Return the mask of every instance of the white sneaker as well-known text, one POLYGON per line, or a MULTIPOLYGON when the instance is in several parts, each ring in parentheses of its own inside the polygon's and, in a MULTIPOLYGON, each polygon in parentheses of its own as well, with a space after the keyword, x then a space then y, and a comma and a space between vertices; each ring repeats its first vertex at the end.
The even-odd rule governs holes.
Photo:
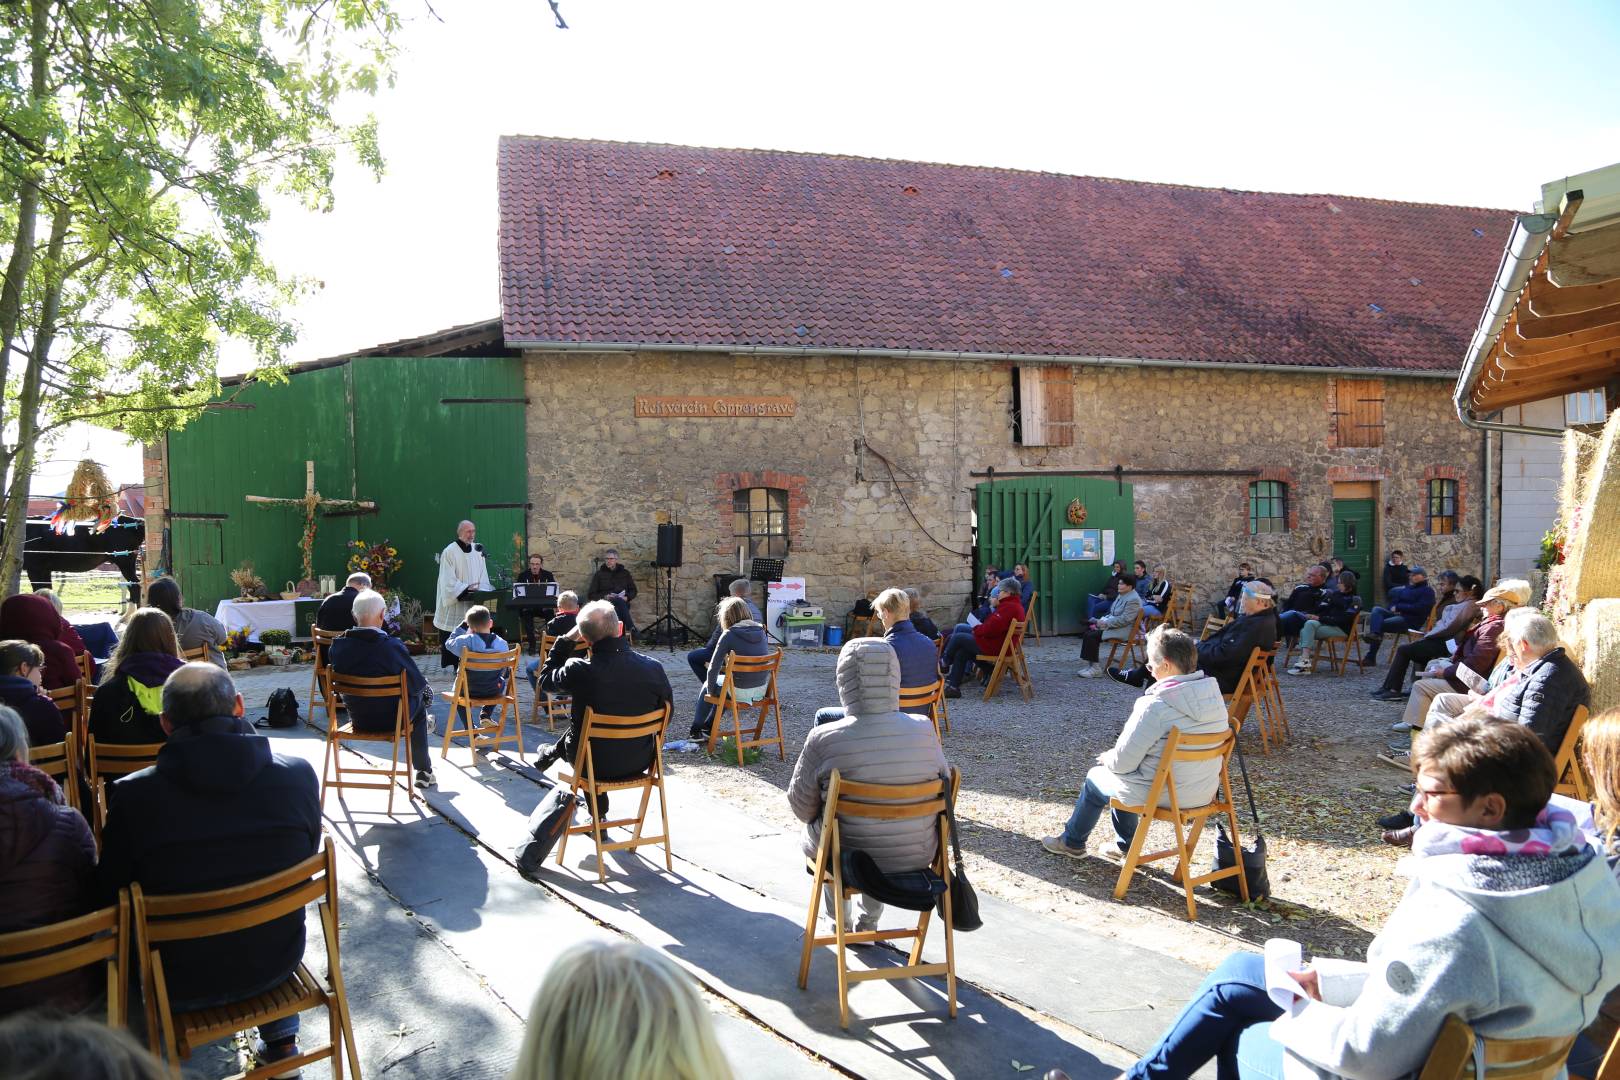
POLYGON ((1308 676, 1313 673, 1313 669, 1308 666, 1302 666, 1297 664, 1287 669, 1287 673, 1294 676, 1308 676))
POLYGON ((1077 673, 1078 677, 1088 679, 1100 677, 1101 672, 1099 666, 1095 664, 1087 664, 1079 669, 1077 673))
POLYGON ((1410 731, 1414 727, 1403 720, 1395 722, 1390 726, 1390 730, 1395 732, 1410 731))

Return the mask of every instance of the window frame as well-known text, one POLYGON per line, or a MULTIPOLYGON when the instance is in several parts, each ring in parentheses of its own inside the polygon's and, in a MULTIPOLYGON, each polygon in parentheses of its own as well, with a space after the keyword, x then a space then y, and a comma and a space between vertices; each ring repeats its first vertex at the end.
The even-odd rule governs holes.
POLYGON ((787 489, 759 485, 733 489, 732 512, 733 541, 743 546, 745 558, 787 558, 789 543, 789 493, 787 489), (747 531, 737 531, 740 524, 747 531), (757 531, 755 526, 763 526, 763 531, 757 531))
POLYGON ((1565 427, 1594 425, 1606 422, 1608 413, 1606 395, 1602 389, 1570 392, 1564 396, 1565 427))
POLYGON ((1289 531, 1288 520, 1289 484, 1282 480, 1268 479, 1250 481, 1248 488, 1248 521, 1249 535, 1269 535, 1289 531), (1263 506, 1275 512, 1262 515, 1259 510, 1263 506))
POLYGON ((1460 519, 1459 506, 1460 486, 1456 478, 1436 477, 1427 481, 1425 487, 1425 508, 1426 532, 1430 535, 1453 535, 1459 531, 1460 519))

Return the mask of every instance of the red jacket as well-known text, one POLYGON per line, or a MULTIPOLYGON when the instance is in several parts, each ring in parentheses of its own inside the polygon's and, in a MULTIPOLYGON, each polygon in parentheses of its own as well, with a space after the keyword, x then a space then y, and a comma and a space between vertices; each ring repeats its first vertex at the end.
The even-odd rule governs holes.
POLYGON ((21 639, 39 646, 44 654, 43 689, 50 690, 71 686, 82 676, 75 657, 86 650, 83 643, 72 627, 55 609, 48 597, 30 593, 18 593, 0 603, 0 639, 21 639))
POLYGON ((986 619, 977 626, 972 631, 980 653, 993 656, 999 654, 1011 622, 1015 620, 1022 621, 1027 617, 1018 595, 1008 595, 994 608, 986 619))
POLYGON ((1485 618, 1459 638, 1457 651, 1451 664, 1445 669, 1443 676, 1457 692, 1464 692, 1468 687, 1456 676, 1460 666, 1466 666, 1480 675, 1488 678, 1495 664, 1502 644, 1501 639, 1504 623, 1504 617, 1485 618))

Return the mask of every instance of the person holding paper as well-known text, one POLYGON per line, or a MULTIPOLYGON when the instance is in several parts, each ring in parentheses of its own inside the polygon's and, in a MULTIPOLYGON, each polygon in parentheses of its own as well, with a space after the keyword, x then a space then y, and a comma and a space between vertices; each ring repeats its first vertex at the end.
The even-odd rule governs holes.
POLYGON ((1414 755, 1414 812, 1425 822, 1401 871, 1412 878, 1406 894, 1368 950, 1366 963, 1317 959, 1307 966, 1287 956, 1293 943, 1268 944, 1268 959, 1251 952, 1233 953, 1209 976, 1157 1045, 1123 1074, 1131 1080, 1189 1077, 1213 1058, 1220 1080, 1256 1077, 1403 1077, 1419 1073, 1447 1017, 1456 1015, 1487 1040, 1569 1036, 1580 1030, 1620 979, 1620 889, 1568 809, 1547 806, 1555 781, 1555 763, 1540 739, 1523 726, 1466 717, 1419 735, 1414 755))

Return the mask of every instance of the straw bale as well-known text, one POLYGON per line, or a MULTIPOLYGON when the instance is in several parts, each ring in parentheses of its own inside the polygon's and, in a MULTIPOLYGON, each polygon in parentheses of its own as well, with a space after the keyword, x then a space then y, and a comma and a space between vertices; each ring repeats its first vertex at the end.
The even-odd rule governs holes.
POLYGON ((1569 428, 1564 432, 1562 471, 1558 502, 1565 515, 1564 522, 1568 526, 1567 510, 1584 501, 1586 493, 1585 486, 1590 474, 1591 463, 1600 443, 1600 436, 1569 428))
MULTIPOLYGON (((1620 597, 1620 413, 1606 425, 1602 438, 1587 467, 1582 498, 1572 506, 1563 504, 1564 519, 1566 523, 1564 581, 1577 608, 1596 598, 1620 597)), ((1566 465, 1580 453, 1566 453, 1566 465)))
POLYGON ((1593 714, 1620 706, 1620 599, 1597 599, 1588 604, 1582 613, 1581 626, 1583 654, 1583 669, 1591 684, 1593 714))

